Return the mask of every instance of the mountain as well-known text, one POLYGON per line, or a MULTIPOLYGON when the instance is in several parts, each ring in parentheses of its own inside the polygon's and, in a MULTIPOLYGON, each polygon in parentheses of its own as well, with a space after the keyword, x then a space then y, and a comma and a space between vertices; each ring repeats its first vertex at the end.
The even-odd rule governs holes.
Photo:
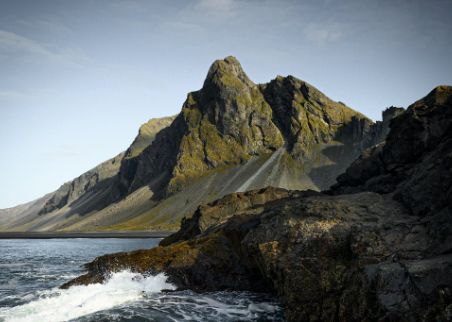
POLYGON ((118 173, 121 163, 124 158, 130 158, 135 154, 139 154, 145 147, 152 143, 156 134, 162 129, 167 126, 173 121, 174 117, 164 117, 166 118, 151 119, 140 127, 139 133, 127 151, 119 154, 111 159, 102 163, 71 181, 63 184, 59 189, 36 200, 16 207, 0 210, 0 227, 4 230, 35 230, 34 225, 41 220, 44 219, 49 226, 56 222, 60 221, 60 217, 65 216, 70 216, 72 212, 87 212, 94 203, 92 200, 98 200, 102 201, 109 192, 111 185, 118 173))
POLYGON ((102 175, 96 170, 87 173, 62 187, 50 196, 38 213, 24 217, 18 222, 4 227, 9 230, 70 231, 114 230, 177 230, 181 218, 191 214, 200 205, 222 197, 226 194, 271 186, 299 190, 323 190, 335 183, 335 178, 365 149, 384 140, 390 119, 404 109, 392 108, 385 112, 383 122, 374 123, 365 116, 342 103, 333 101, 311 85, 292 76, 284 77, 279 76, 267 84, 255 84, 246 75, 237 59, 231 56, 213 63, 200 90, 189 93, 180 113, 173 119, 160 120, 159 126, 143 126, 138 137, 127 151, 108 162, 113 168, 107 175, 102 175))
POLYGON ((390 131, 385 141, 363 152, 338 179, 337 183, 327 191, 291 191, 273 187, 241 193, 234 193, 207 205, 200 206, 193 214, 182 221, 181 230, 161 241, 161 246, 150 249, 101 256, 86 265, 87 273, 61 287, 105 281, 111 272, 127 269, 146 274, 163 272, 168 276, 168 280, 180 289, 192 289, 198 292, 224 290, 266 291, 279 296, 285 308, 285 318, 291 321, 451 321, 452 302, 452 86, 440 86, 410 106, 390 122, 390 131))

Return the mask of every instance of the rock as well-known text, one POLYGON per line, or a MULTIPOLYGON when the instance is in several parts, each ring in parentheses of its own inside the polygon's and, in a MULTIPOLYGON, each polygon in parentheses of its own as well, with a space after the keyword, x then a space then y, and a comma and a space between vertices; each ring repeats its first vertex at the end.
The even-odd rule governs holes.
POLYGON ((309 191, 287 191, 273 188, 230 195, 216 202, 200 207, 190 219, 186 219, 178 233, 162 241, 162 245, 154 249, 101 256, 87 266, 87 274, 68 283, 64 287, 101 281, 111 272, 127 268, 144 274, 167 273, 170 281, 182 289, 189 288, 198 291, 227 290, 246 290, 271 292, 280 296, 285 306, 285 314, 288 321, 450 321, 452 317, 452 231, 450 187, 451 169, 449 165, 452 131, 452 87, 441 86, 411 106, 391 122, 391 129, 386 142, 366 152, 352 164, 333 189, 324 193, 309 191))
POLYGON ((292 76, 284 77, 279 76, 267 84, 260 85, 266 99, 272 107, 276 123, 284 136, 289 151, 297 158, 301 158, 312 153, 313 147, 317 144, 330 142, 335 139, 346 142, 351 141, 355 139, 347 135, 342 135, 346 128, 351 125, 354 120, 362 121, 366 125, 372 125, 371 121, 363 115, 351 109, 342 103, 338 103, 333 101, 313 86, 292 76))
POLYGON ((171 117, 154 118, 143 124, 139 129, 139 133, 125 153, 125 158, 128 159, 133 158, 137 156, 142 153, 144 149, 148 147, 154 140, 157 134, 163 129, 168 127, 174 120, 176 116, 169 116, 171 117))
MULTIPOLYGON (((173 243, 177 241, 187 240, 207 231, 211 227, 224 223, 238 212, 245 210, 258 212, 263 210, 262 206, 271 201, 286 198, 292 198, 301 193, 297 191, 290 191, 279 188, 268 187, 264 189, 242 193, 234 193, 207 205, 201 205, 191 217, 182 219, 181 228, 179 231, 163 239, 159 244, 165 246, 173 243)), ((302 194, 306 195, 307 191, 302 194)))
POLYGON ((416 215, 426 215, 443 212, 451 212, 452 188, 452 174, 449 166, 452 162, 452 87, 446 86, 439 86, 422 99, 408 107, 407 111, 395 118, 391 124, 391 130, 385 143, 365 153, 352 164, 338 179, 338 184, 331 189, 335 193, 361 191, 392 192, 395 198, 400 200, 416 215))
POLYGON ((368 125, 360 120, 355 118, 353 122, 360 124, 353 127, 354 131, 353 136, 361 139, 358 149, 362 151, 384 142, 389 132, 392 119, 402 114, 405 110, 404 108, 391 106, 382 112, 382 121, 378 121, 373 124, 368 125))
MULTIPOLYGON (((448 278, 432 279, 439 266, 446 274, 452 267, 452 258, 439 255, 427 262, 415 260, 427 252, 429 245, 424 241, 426 228, 400 204, 389 197, 370 192, 350 195, 328 196, 313 192, 309 193, 298 192, 296 197, 284 197, 259 206, 244 207, 226 221, 212 221, 204 227, 204 231, 188 240, 177 241, 152 249, 102 256, 87 265, 88 273, 63 287, 102 281, 112 272, 128 269, 146 274, 153 274, 164 271, 169 276, 169 280, 181 289, 189 288, 198 291, 227 290, 243 290, 276 292, 282 298, 286 306, 286 315, 289 321, 353 321, 372 320, 382 316, 399 320, 406 316, 415 320, 428 310, 422 296, 438 295, 448 278), (419 285, 426 282, 421 275, 431 276, 430 286, 418 291, 419 285), (379 298, 373 298, 374 293, 381 294, 379 298), (412 305, 418 307, 420 311, 414 311, 412 305), (394 253, 399 258, 394 263, 394 253)), ((233 196, 229 205, 226 200, 222 201, 224 206, 234 207, 235 203, 233 196)), ((212 206, 212 211, 222 211, 218 204, 212 206)), ((265 195, 265 191, 255 191, 256 195, 265 195)), ((206 205, 203 213, 210 214, 206 205)), ((437 304, 433 297, 431 303, 437 304)))

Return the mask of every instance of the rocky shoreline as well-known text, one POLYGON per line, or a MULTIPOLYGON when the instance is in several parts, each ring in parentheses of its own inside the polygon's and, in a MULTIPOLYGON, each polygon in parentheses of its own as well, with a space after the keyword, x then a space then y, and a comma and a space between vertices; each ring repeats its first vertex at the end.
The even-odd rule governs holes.
POLYGON ((198 208, 191 218, 183 220, 180 231, 162 240, 161 246, 152 249, 101 256, 85 266, 88 272, 61 287, 66 288, 74 285, 101 282, 112 272, 128 269, 145 274, 166 273, 170 282, 182 289, 191 289, 200 292, 214 290, 247 290, 268 292, 279 295, 285 306, 285 315, 288 321, 452 321, 452 86, 439 86, 392 121, 390 132, 385 142, 366 151, 338 179, 338 183, 330 190, 322 193, 311 191, 290 191, 271 187, 243 193, 234 193, 212 203, 198 208))

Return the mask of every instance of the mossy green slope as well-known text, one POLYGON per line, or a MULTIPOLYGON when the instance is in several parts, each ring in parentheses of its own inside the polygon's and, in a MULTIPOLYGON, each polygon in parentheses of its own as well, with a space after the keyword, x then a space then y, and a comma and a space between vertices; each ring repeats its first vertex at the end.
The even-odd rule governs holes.
MULTIPOLYGON (((352 120, 358 120, 368 127, 373 122, 360 113, 346 106, 345 104, 333 101, 313 86, 292 76, 284 77, 279 76, 267 84, 260 85, 260 87, 266 99, 272 107, 275 115, 275 121, 279 126, 284 136, 291 154, 300 159, 312 152, 313 148, 316 144, 327 143, 333 140, 344 141, 340 134, 348 127, 352 127, 352 120)), ((359 141, 360 137, 352 138, 347 138, 348 139, 359 141)))
POLYGON ((168 117, 156 118, 151 119, 147 122, 140 126, 138 135, 128 149, 125 154, 125 158, 133 158, 137 156, 147 147, 152 143, 155 137, 160 130, 169 126, 174 120, 176 116, 172 116, 168 117))
POLYGON ((216 61, 210 69, 202 90, 189 94, 182 110, 182 114, 187 126, 186 135, 182 138, 177 159, 169 185, 169 191, 177 191, 183 186, 185 182, 211 170, 226 166, 233 166, 244 162, 254 155, 271 152, 284 145, 284 140, 277 126, 272 122, 273 112, 256 85, 250 81, 235 58, 229 56, 224 60, 216 61))

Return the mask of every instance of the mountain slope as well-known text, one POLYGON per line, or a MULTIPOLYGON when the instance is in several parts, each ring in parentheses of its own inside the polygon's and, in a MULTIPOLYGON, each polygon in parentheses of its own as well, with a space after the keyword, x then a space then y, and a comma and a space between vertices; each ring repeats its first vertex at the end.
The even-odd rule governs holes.
POLYGON ((47 214, 58 214, 57 217, 63 214, 69 215, 75 209, 80 212, 85 212, 99 207, 98 203, 92 201, 85 204, 85 201, 94 199, 101 200, 109 200, 109 195, 112 183, 118 174, 122 158, 131 158, 133 154, 139 153, 141 151, 153 141, 156 133, 171 123, 174 117, 164 117, 166 118, 152 119, 142 125, 136 138, 127 151, 119 154, 111 159, 102 163, 71 181, 64 184, 57 190, 43 197, 29 203, 12 208, 0 210, 0 227, 11 230, 12 229, 28 230, 33 227, 33 222, 37 219, 44 219, 49 222, 47 214))
MULTIPOLYGON (((191 214, 200 204, 209 202, 232 192, 243 191, 270 186, 302 190, 307 189, 320 190, 329 188, 335 181, 336 176, 344 171, 362 150, 383 139, 389 122, 375 124, 366 117, 341 103, 334 102, 311 85, 292 76, 284 77, 279 76, 268 84, 255 84, 248 78, 237 59, 231 56, 213 63, 200 90, 189 93, 181 111, 169 125, 157 133, 151 144, 144 146, 141 139, 137 138, 121 160, 118 172, 102 182, 101 189, 90 189, 89 193, 77 194, 77 189, 66 188, 48 201, 39 216, 29 217, 8 229, 77 231, 98 230, 156 230, 177 229, 181 217, 191 214)), ((143 128, 139 133, 143 138, 149 134, 143 128)))

